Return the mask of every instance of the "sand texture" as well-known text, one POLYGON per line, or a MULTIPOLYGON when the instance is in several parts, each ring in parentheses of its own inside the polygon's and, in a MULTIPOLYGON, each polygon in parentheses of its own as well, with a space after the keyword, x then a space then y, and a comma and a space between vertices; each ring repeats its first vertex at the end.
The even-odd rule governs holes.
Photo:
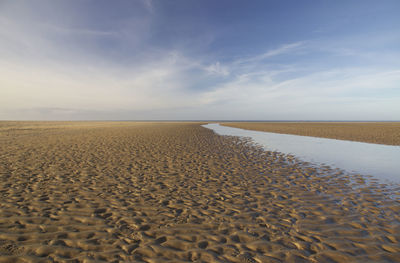
POLYGON ((376 183, 366 184, 363 177, 349 175, 339 170, 333 170, 328 167, 315 167, 279 153, 266 152, 234 137, 219 136, 195 123, 34 123, 14 123, 2 122, 0 134, 0 262, 272 262, 400 262, 400 204, 396 192, 376 183))
POLYGON ((262 131, 286 134, 290 134, 308 136, 319 137, 355 141, 380 144, 393 145, 400 145, 400 122, 232 122, 228 123, 221 123, 221 125, 250 130, 262 131))

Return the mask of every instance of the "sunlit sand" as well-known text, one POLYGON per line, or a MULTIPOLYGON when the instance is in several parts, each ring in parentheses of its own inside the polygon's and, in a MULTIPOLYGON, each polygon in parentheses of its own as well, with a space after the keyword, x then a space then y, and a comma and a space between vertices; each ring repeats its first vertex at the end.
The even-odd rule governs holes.
POLYGON ((265 151, 237 137, 220 136, 208 129, 201 127, 202 123, 134 123, 130 122, 108 123, 79 122, 71 123, 17 123, 1 122, 0 127, 1 156, 0 215, 0 262, 99 262, 304 262, 370 262, 399 261, 400 206, 397 200, 388 197, 388 193, 377 184, 367 185, 362 176, 352 178, 329 167, 311 167, 286 155, 265 151))

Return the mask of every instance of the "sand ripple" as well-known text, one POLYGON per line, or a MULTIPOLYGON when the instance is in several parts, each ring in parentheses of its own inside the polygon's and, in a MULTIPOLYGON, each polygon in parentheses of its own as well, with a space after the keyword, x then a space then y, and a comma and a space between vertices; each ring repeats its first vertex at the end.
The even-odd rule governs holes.
POLYGON ((121 261, 134 262, 400 262, 400 206, 392 191, 379 184, 366 184, 362 176, 354 177, 328 167, 313 167, 290 156, 264 151, 236 138, 218 136, 198 124, 112 123, 105 125, 85 124, 54 128, 37 125, 25 130, 23 126, 0 133, 1 148, 0 171, 0 262, 117 262, 121 261))

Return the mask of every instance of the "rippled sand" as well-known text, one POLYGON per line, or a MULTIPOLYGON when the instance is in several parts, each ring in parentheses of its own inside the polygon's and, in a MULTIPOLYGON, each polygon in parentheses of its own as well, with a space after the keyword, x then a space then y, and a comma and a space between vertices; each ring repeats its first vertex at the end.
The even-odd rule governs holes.
POLYGON ((400 204, 395 193, 378 184, 366 185, 362 176, 351 176, 328 167, 312 167, 289 156, 264 151, 236 138, 219 136, 195 123, 21 123, 3 123, 0 128, 1 157, 0 162, 0 262, 212 262, 400 262, 400 204))
POLYGON ((226 126, 250 130, 262 131, 286 134, 290 134, 307 136, 328 138, 373 143, 391 145, 400 145, 400 122, 317 122, 240 122, 222 123, 221 125, 226 126))

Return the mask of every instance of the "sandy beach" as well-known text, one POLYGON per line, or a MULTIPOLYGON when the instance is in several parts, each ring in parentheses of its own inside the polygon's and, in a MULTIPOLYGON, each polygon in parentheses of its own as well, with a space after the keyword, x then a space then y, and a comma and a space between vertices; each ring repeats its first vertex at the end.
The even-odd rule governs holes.
POLYGON ((400 122, 228 122, 230 123, 225 122, 220 125, 244 129, 277 133, 327 138, 345 140, 391 145, 400 145, 400 122))
MULTIPOLYGON (((0 122, 0 262, 268 262, 400 262, 400 214, 399 189, 393 190, 374 182, 367 184, 362 176, 353 175, 325 166, 313 166, 282 154, 266 151, 236 137, 219 136, 196 123, 68 122, 0 122)), ((397 138, 386 141, 379 139, 378 143, 399 143, 397 138)))

